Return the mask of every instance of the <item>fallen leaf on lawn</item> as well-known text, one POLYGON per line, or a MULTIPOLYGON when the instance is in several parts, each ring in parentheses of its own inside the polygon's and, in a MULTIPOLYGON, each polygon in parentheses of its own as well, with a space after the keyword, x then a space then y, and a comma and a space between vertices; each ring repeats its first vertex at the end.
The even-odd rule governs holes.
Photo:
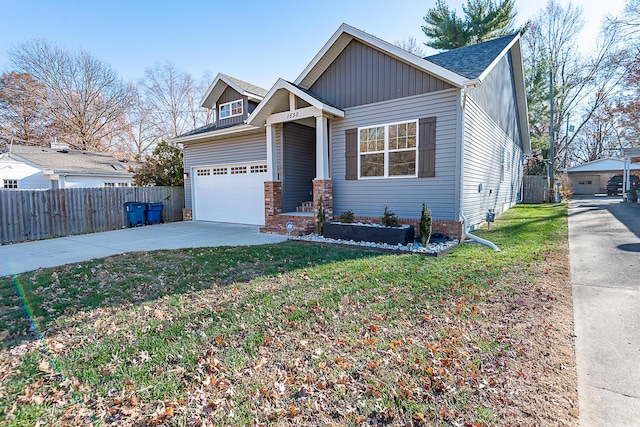
POLYGON ((45 359, 41 360, 38 366, 38 368, 41 372, 48 373, 52 373, 53 371, 51 368, 51 366, 49 360, 45 359))

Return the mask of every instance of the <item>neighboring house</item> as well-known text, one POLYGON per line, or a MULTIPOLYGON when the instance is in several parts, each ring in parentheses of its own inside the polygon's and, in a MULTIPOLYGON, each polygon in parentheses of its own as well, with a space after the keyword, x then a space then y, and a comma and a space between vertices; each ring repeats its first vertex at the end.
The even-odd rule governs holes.
POLYGON ((513 35, 431 56, 423 59, 344 23, 293 83, 280 79, 267 91, 219 73, 203 98, 203 106, 217 110, 217 122, 173 139, 184 146, 186 208, 185 219, 259 224, 264 232, 287 233, 287 223, 291 222, 296 233, 313 231, 320 196, 328 219, 352 209, 357 219, 379 219, 386 205, 406 223, 418 223, 423 201, 432 210, 435 230, 460 238, 463 214, 471 228, 483 223, 490 208, 498 215, 520 201, 523 156, 530 153, 527 111, 519 35, 513 35), (311 204, 313 209, 299 208, 311 204))
MULTIPOLYGON (((591 195, 599 193, 606 193, 606 185, 608 180, 615 175, 622 175, 625 167, 625 159, 606 158, 596 160, 579 165, 567 168, 566 172, 571 182, 574 194, 581 195, 591 195)), ((640 163, 630 163, 630 173, 640 176, 640 163)))
POLYGON ((133 173, 129 170, 133 163, 119 161, 107 153, 92 152, 62 148, 52 148, 39 146, 11 145, 7 144, 4 153, 0 154, 0 188, 9 189, 51 189, 103 187, 124 187, 133 185, 133 173))

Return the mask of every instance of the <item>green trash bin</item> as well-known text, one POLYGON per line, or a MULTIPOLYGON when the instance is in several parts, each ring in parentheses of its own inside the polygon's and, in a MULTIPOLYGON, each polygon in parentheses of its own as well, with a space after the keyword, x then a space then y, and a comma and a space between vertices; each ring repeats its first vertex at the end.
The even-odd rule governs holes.
POLYGON ((132 227, 143 226, 145 222, 145 204, 140 202, 127 202, 124 204, 125 210, 127 227, 131 228, 132 227))
POLYGON ((145 212, 146 218, 146 224, 158 224, 162 222, 162 217, 163 203, 147 203, 145 212))

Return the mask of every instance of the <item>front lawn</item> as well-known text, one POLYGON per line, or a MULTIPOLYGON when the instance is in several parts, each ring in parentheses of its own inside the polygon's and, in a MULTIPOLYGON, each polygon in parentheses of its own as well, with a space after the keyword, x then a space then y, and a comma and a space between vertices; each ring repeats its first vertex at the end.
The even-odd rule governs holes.
POLYGON ((566 206, 518 206, 497 220, 491 231, 477 232, 501 247, 502 253, 477 244, 462 244, 442 258, 390 254, 292 242, 266 246, 208 248, 133 253, 0 279, 0 422, 10 426, 53 425, 230 425, 347 425, 358 426, 383 425, 573 425, 577 424, 575 366, 572 337, 571 290, 568 282, 566 206))

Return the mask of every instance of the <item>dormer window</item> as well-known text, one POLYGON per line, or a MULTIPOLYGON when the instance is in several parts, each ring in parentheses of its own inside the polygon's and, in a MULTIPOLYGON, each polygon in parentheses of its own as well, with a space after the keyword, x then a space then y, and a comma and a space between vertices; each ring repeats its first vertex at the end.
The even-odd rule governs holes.
POLYGON ((236 116, 243 114, 243 100, 237 100, 227 103, 221 104, 219 108, 219 119, 223 119, 236 116))

